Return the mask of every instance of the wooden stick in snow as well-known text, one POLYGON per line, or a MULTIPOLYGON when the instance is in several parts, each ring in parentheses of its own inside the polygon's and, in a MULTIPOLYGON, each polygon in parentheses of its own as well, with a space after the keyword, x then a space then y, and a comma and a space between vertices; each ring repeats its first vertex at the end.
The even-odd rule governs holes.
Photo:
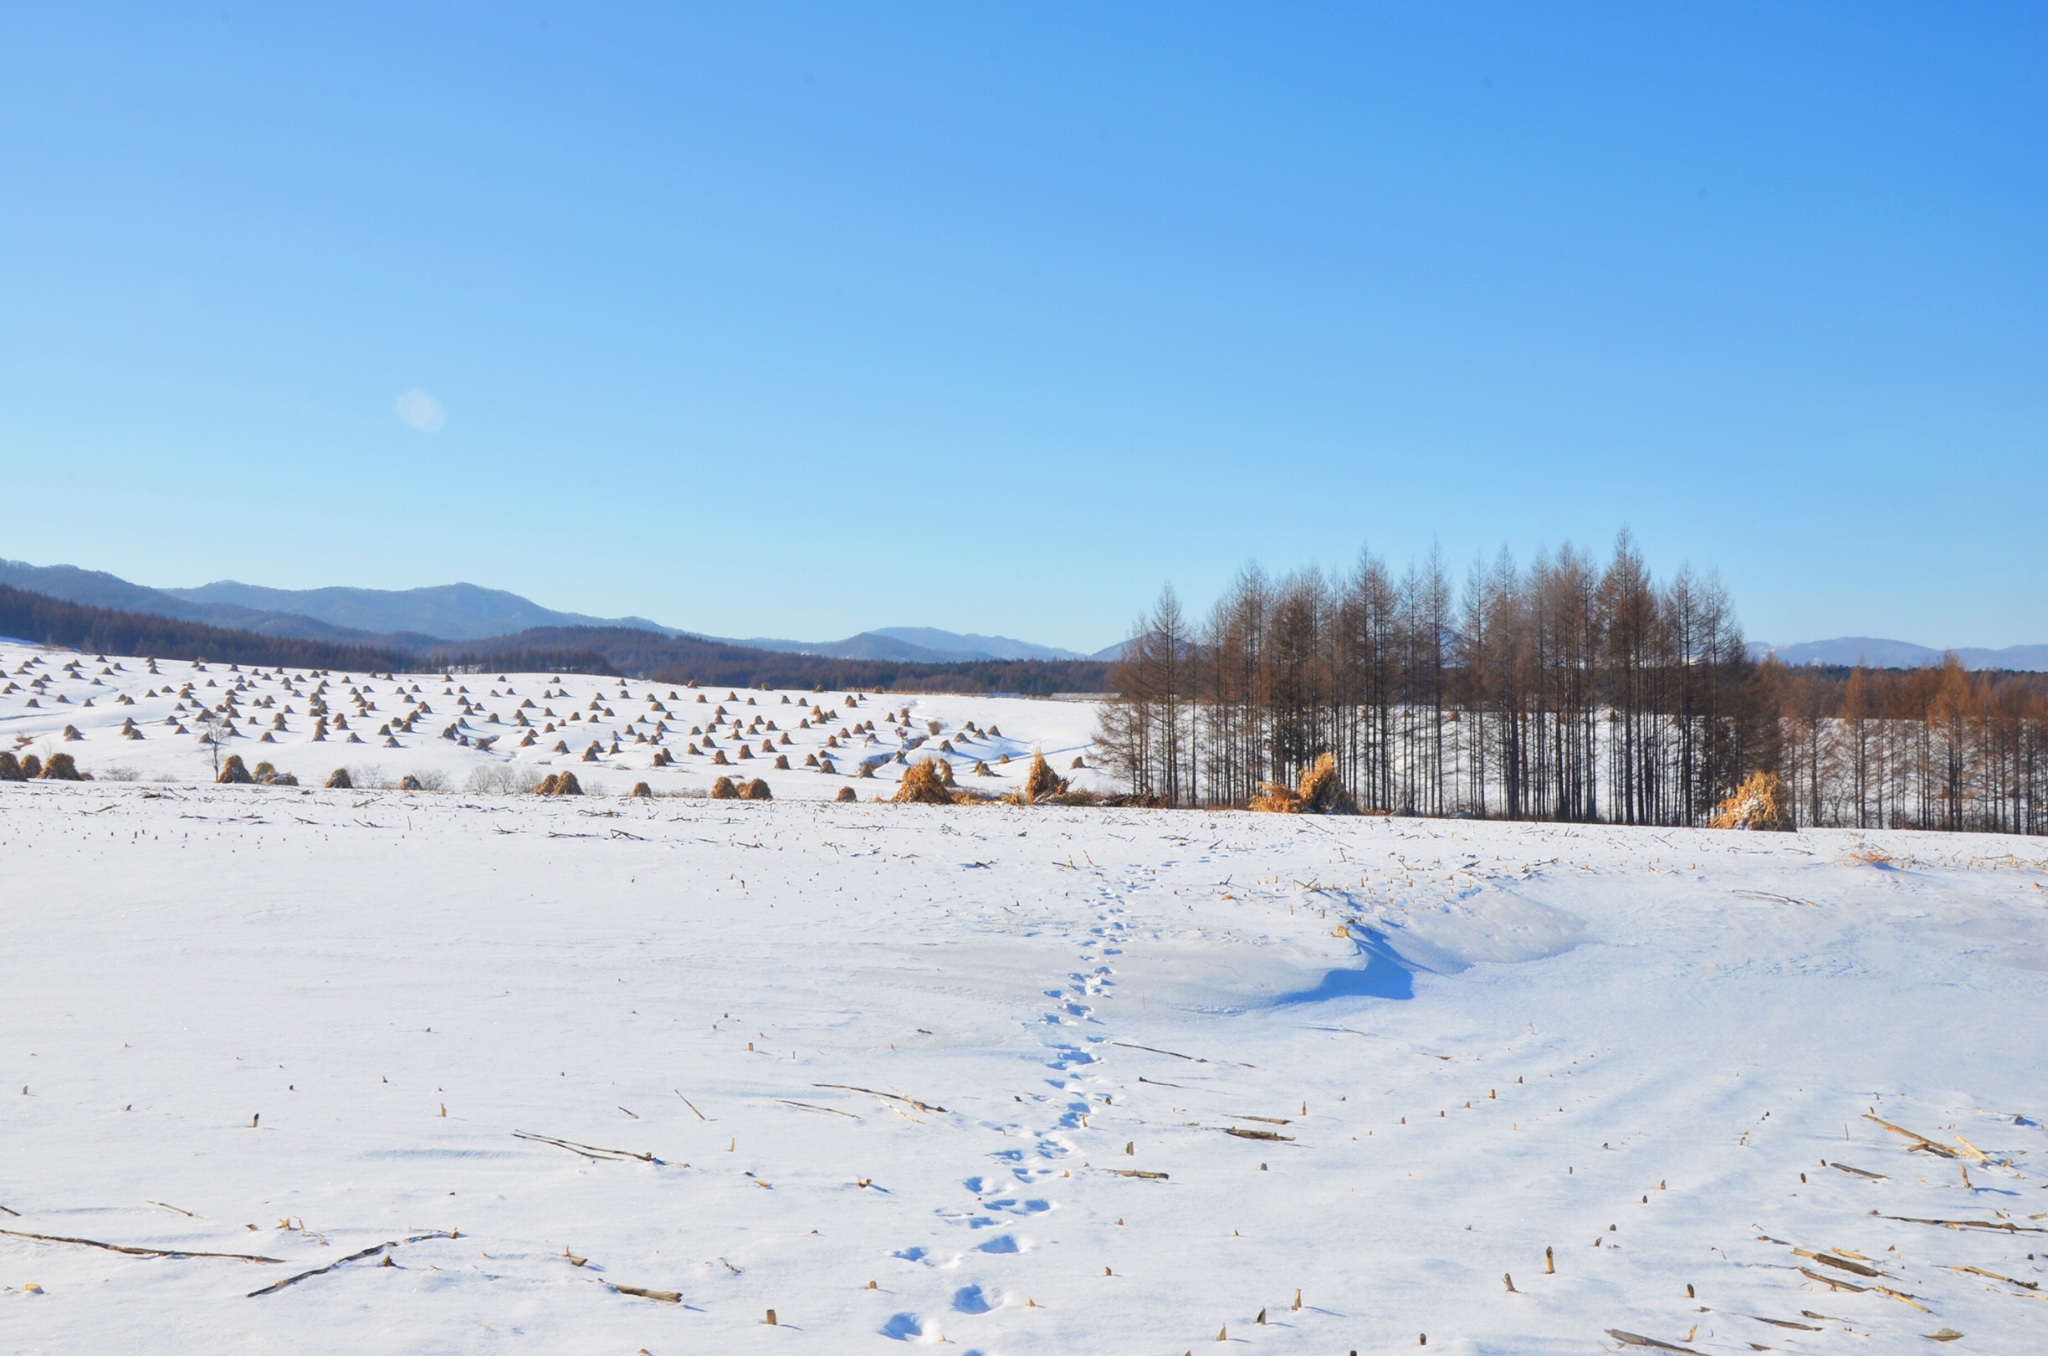
MULTIPOLYGON (((300 1273, 250 1293, 245 1297, 253 1298, 278 1291, 314 1276, 324 1274, 348 1263, 384 1253, 399 1246, 432 1238, 455 1237, 454 1231, 432 1231, 397 1240, 393 1240, 361 1250, 326 1266, 300 1273)), ((274 1259, 251 1259, 256 1260, 278 1260, 274 1259)))
POLYGON ((0 1235, 19 1237, 32 1240, 88 1246, 125 1254, 171 1258, 214 1258, 244 1261, 254 1263, 283 1264, 284 1259, 258 1255, 182 1250, 167 1250, 108 1243, 90 1239, 48 1235, 10 1230, 0 1230, 0 1235))
POLYGON ((947 1114, 947 1109, 941 1106, 926 1103, 917 1099, 900 1094, 880 1091, 857 1086, 832 1083, 815 1083, 812 1085, 821 1088, 856 1091, 905 1103, 919 1110, 934 1113, 947 1114))
POLYGON ((560 1147, 596 1161, 608 1161, 635 1160, 659 1165, 663 1162, 650 1153, 642 1153, 591 1146, 537 1134, 516 1130, 511 1132, 516 1138, 560 1147))

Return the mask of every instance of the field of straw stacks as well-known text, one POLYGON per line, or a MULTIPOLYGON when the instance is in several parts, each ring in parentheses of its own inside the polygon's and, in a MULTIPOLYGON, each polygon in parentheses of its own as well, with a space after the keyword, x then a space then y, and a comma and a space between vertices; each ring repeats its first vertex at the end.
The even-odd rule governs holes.
MULTIPOLYGON (((1878 832, 1755 833, 1120 809, 1062 803, 1050 779, 1089 787, 1085 704, 693 689, 564 674, 398 675, 255 672, 1 646, 0 728, 16 771, 66 755, 78 776, 0 781, 0 1328, 7 1350, 886 1352, 924 1343, 987 1353, 1381 1352, 1802 1351, 2037 1350, 2048 1327, 2048 1066, 2037 1049, 2048 993, 2048 847, 2036 840, 1878 832)), ((1330 793, 1314 778, 1272 795, 1311 804, 1330 793)))

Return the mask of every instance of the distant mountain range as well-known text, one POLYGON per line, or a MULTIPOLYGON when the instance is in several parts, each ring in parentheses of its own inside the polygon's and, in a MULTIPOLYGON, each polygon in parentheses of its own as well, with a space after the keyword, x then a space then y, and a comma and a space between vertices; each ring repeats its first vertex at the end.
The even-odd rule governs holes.
MULTIPOLYGON (((1915 668, 1941 663, 1946 652, 1905 641, 1865 637, 1845 637, 1829 640, 1783 645, 1754 642, 1750 649, 1759 658, 1769 653, 1788 666, 1816 665, 1851 666, 1859 664, 1874 668, 1915 668)), ((2025 671, 2048 671, 2048 645, 2025 645, 1998 649, 1963 647, 1953 651, 1965 667, 1972 670, 1993 669, 2025 671)))
POLYGON ((864 632, 840 641, 812 643, 769 638, 733 639, 734 643, 762 649, 815 654, 836 658, 892 660, 906 662, 956 662, 990 659, 1093 660, 1107 662, 1117 657, 1121 644, 1089 655, 1000 636, 955 633, 927 627, 888 627, 864 632))
MULTIPOLYGON (((277 637, 375 646, 417 653, 444 642, 479 641, 542 628, 626 628, 789 654, 906 663, 955 663, 988 660, 1115 660, 1121 643, 1090 654, 1003 637, 922 627, 886 627, 827 642, 705 636, 638 617, 608 618, 551 610, 512 592, 459 583, 399 591, 341 587, 289 591, 225 580, 190 588, 154 588, 70 565, 40 566, 0 558, 0 583, 88 606, 158 615, 277 637)), ((1912 668, 1941 662, 1944 651, 1902 641, 1863 636, 1793 644, 1752 643, 1753 655, 1773 654, 1785 665, 1865 665, 1883 668, 1912 668)), ((2048 644, 1997 648, 1960 648, 1955 652, 1967 668, 2048 671, 2048 644)))
MULTIPOLYGON (((612 619, 552 610, 510 592, 461 583, 406 590, 383 590, 341 587, 289 591, 225 580, 190 588, 150 588, 107 573, 68 565, 40 566, 0 558, 0 583, 88 606, 159 615, 272 636, 380 646, 418 652, 439 642, 483 640, 538 628, 591 627, 639 629, 674 637, 695 634, 635 616, 612 619)), ((712 640, 776 652, 911 663, 951 663, 995 659, 1112 660, 1120 646, 1090 655, 999 636, 957 633, 925 627, 890 627, 828 642, 703 637, 712 640)))

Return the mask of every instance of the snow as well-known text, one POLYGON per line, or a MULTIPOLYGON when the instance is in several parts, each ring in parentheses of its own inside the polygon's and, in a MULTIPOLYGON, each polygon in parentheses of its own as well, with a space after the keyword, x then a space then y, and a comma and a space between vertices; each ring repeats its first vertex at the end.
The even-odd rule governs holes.
POLYGON ((197 714, 233 715, 236 734, 221 749, 315 787, 343 767, 357 784, 393 785, 408 774, 456 790, 515 782, 526 788, 553 771, 572 770, 586 791, 624 793, 643 780, 656 796, 703 794, 719 776, 768 781, 775 797, 828 799, 850 784, 866 798, 893 793, 902 773, 924 756, 950 760, 961 786, 994 797, 1018 790, 1035 751, 1079 787, 1105 787, 1093 769, 1071 767, 1089 751, 1096 709, 1088 702, 1001 697, 895 694, 847 699, 845 692, 688 687, 576 674, 406 674, 393 677, 204 665, 87 655, 0 643, 0 746, 44 759, 63 751, 98 779, 184 783, 213 780, 213 758, 197 714), (318 740, 309 703, 317 696, 338 723, 318 740), (805 756, 834 759, 833 775, 805 765, 805 756), (713 747, 702 742, 716 711, 723 714, 713 747), (409 731, 392 723, 420 709, 409 731), (653 762, 658 749, 675 758, 667 767, 653 762), (839 736, 872 721, 874 733, 839 736), (873 765, 870 779, 856 776, 863 761, 873 765), (745 722, 744 739, 729 723, 745 722))
MULTIPOLYGON (((62 680, 82 766, 134 765, 138 781, 0 784, 0 1064, 0 1330, 7 1350, 889 1352, 936 1342, 980 1352, 1186 1352, 1218 1338, 1271 1353, 1412 1350, 1580 1353, 1635 1333, 1700 1352, 1897 1350, 1954 1330, 1959 1351, 2038 1348, 2048 1250, 2040 1015, 2048 998, 2048 843, 1995 836, 1823 831, 1787 835, 1386 819, 822 802, 846 777, 781 773, 775 803, 209 786, 190 738, 123 739, 62 680), (137 1256, 20 1234, 280 1260, 137 1256), (1913 1130, 1959 1157, 1943 1157, 1867 1117, 1913 1130), (1912 1220, 1977 1220, 2013 1230, 1957 1229, 1912 1220)), ((1093 716, 1084 705, 1014 702, 995 718, 1009 734, 1077 747, 1093 716)), ((305 777, 345 760, 330 743, 261 746, 305 777)), ((491 756, 429 737, 404 752, 453 774, 491 756)), ((923 699, 933 718, 985 721, 986 699, 923 699)), ((0 716, 28 734, 50 719, 12 693, 0 716)))

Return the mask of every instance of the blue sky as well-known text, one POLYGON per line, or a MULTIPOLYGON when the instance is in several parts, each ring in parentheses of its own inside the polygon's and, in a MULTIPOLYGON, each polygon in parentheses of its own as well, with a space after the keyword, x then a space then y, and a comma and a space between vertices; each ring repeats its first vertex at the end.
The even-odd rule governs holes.
POLYGON ((581 612, 640 614, 713 633, 827 638, 889 623, 999 632, 1085 649, 1110 643, 1166 580, 1203 607, 1245 561, 1344 568, 1367 545, 1400 565, 1438 541, 1454 564, 1571 539, 1605 550, 1626 524, 1659 570, 1718 567, 1753 638, 1883 634, 1937 645, 2048 642, 2048 11, 2037 5, 1613 5, 249 6, 0 8, 0 556, 101 567, 146 583, 411 586, 466 578, 581 612))

